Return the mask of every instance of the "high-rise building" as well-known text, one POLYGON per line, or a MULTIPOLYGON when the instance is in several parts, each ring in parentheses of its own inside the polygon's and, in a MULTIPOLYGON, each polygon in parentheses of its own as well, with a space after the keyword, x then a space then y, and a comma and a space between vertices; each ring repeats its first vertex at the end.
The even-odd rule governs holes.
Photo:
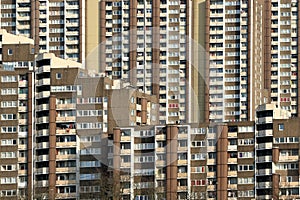
POLYGON ((265 67, 269 77, 267 77, 267 82, 270 95, 271 101, 277 104, 280 108, 291 111, 293 116, 299 116, 299 103, 300 101, 298 93, 299 87, 299 78, 298 71, 299 53, 297 49, 299 49, 299 2, 295 0, 284 2, 267 1, 268 8, 266 15, 269 25, 266 31, 267 35, 266 39, 269 45, 265 47, 268 54, 265 58, 266 62, 265 67))
POLYGON ((62 58, 83 62, 85 59, 85 16, 85 1, 73 0, 62 0, 58 1, 46 0, 35 1, 25 0, 8 0, 6 1, 1 1, 1 15, 0 22, 1 20, 0 28, 5 29, 10 33, 21 35, 34 39, 36 52, 51 52, 62 58))
POLYGON ((205 116, 206 121, 220 122, 229 121, 241 121, 254 120, 255 114, 255 109, 258 105, 267 101, 264 97, 265 80, 264 73, 264 55, 265 35, 264 26, 266 22, 263 11, 265 6, 263 1, 222 1, 214 0, 212 1, 206 1, 206 14, 205 31, 202 36, 205 40, 205 47, 207 55, 202 58, 206 60, 206 71, 204 75, 207 86, 207 90, 205 94, 205 103, 204 110, 209 112, 205 116))
POLYGON ((191 5, 191 0, 165 0, 161 1, 139 0, 135 1, 129 0, 122 1, 114 0, 100 1, 100 41, 101 45, 100 50, 100 70, 113 79, 120 79, 130 81, 132 85, 148 94, 154 94, 159 98, 160 108, 160 123, 188 122, 191 117, 188 111, 190 108, 189 99, 191 88, 189 88, 191 77, 189 55, 189 39, 191 31, 190 21, 191 5))
POLYGON ((105 173, 107 167, 111 165, 112 160, 107 159, 108 132, 115 126, 149 125, 158 123, 157 106, 157 100, 155 96, 150 96, 124 84, 85 70, 80 63, 55 57, 53 53, 34 54, 34 40, 25 37, 12 35, 3 30, 0 33, 1 48, 0 99, 1 110, 0 127, 0 194, 1 198, 15 199, 19 198, 38 199, 85 199, 96 198, 102 191, 98 185, 101 173, 105 173))
POLYGON ((298 116, 299 110, 298 84, 297 80, 298 76, 298 60, 299 54, 297 53, 298 45, 298 10, 299 6, 297 1, 282 2, 268 1, 222 1, 214 0, 212 1, 205 1, 194 2, 200 9, 206 6, 206 22, 199 20, 204 17, 204 13, 193 16, 198 18, 193 25, 198 25, 204 29, 206 34, 194 32, 194 37, 199 37, 199 41, 205 41, 205 47, 207 56, 201 56, 207 61, 202 64, 206 69, 204 75, 207 85, 207 89, 204 96, 201 100, 200 112, 205 111, 202 117, 205 121, 212 121, 216 122, 225 121, 235 121, 254 120, 256 107, 265 102, 275 103, 281 108, 290 111, 293 116, 298 116))
POLYGON ((209 123, 156 126, 132 127, 120 127, 114 129, 113 139, 114 179, 110 181, 116 185, 114 190, 115 198, 129 199, 133 198, 142 199, 150 199, 154 198, 171 200, 176 199, 223 199, 227 200, 236 199, 274 199, 297 198, 299 194, 299 132, 295 131, 299 129, 299 118, 290 118, 291 112, 278 108, 273 104, 265 104, 258 107, 256 114, 256 121, 232 122, 216 124, 209 123))

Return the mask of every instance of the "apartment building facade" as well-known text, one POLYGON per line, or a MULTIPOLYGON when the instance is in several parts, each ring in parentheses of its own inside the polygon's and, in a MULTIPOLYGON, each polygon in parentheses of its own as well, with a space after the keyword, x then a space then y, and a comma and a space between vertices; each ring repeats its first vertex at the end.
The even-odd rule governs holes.
MULTIPOLYGON (((196 30, 194 37, 204 44, 208 55, 201 57, 206 58, 206 63, 200 63, 200 65, 206 66, 206 77, 207 89, 200 88, 203 92, 201 108, 206 114, 202 118, 206 121, 222 122, 234 121, 255 120, 255 110, 258 105, 269 102, 275 103, 280 107, 291 112, 293 116, 298 116, 299 103, 298 92, 298 68, 297 61, 299 56, 297 52, 298 44, 298 11, 299 7, 297 1, 278 2, 276 1, 256 1, 200 1, 194 2, 198 8, 194 13, 200 19, 194 20, 193 25, 198 25, 205 30, 205 34, 196 30), (206 21, 199 20, 205 16, 197 10, 205 8, 206 12, 206 21)), ((200 86, 205 84, 200 79, 200 86)))
POLYGON ((256 114, 256 122, 233 122, 214 124, 191 124, 136 127, 123 127, 115 128, 113 134, 113 145, 114 152, 112 156, 114 160, 114 184, 118 185, 115 189, 116 198, 129 199, 226 199, 230 200, 237 199, 282 199, 299 197, 299 134, 298 130, 299 118, 290 118, 291 112, 277 108, 275 104, 266 104, 258 107, 256 114))
POLYGON ((176 121, 181 121, 185 122, 189 121, 189 92, 190 72, 189 55, 190 17, 191 1, 181 0, 151 1, 146 0, 132 1, 118 1, 111 0, 100 2, 100 39, 101 47, 100 62, 101 72, 105 72, 107 76, 113 79, 120 79, 130 81, 132 85, 148 94, 155 94, 160 100, 160 123, 176 123, 176 121))
MULTIPOLYGON (((266 23, 263 12, 265 7, 265 2, 261 1, 217 1, 198 1, 198 5, 205 4, 206 22, 200 20, 195 21, 195 25, 199 25, 206 29, 202 34, 199 30, 199 39, 205 46, 206 54, 202 57, 207 61, 201 65, 206 69, 203 73, 203 78, 207 87, 203 90, 205 95, 202 101, 205 102, 201 109, 206 113, 202 118, 206 121, 219 122, 240 121, 255 120, 255 108, 266 101, 264 79, 264 60, 265 52, 264 48, 265 42, 264 36, 266 23)), ((200 13, 198 12, 198 16, 200 19, 200 13)))
POLYGON ((1 41, 1 98, 1 122, 0 126, 1 132, 1 146, 0 193, 1 199, 84 199, 97 198, 101 192, 98 184, 100 177, 100 173, 105 170, 110 162, 107 158, 107 137, 110 127, 121 125, 132 125, 155 124, 158 118, 156 97, 141 93, 134 89, 121 87, 110 79, 88 71, 84 69, 82 64, 73 61, 61 59, 50 53, 34 55, 34 40, 21 36, 16 36, 3 31, 0 35, 1 41), (122 111, 124 106, 127 114, 113 113, 114 106, 122 111))
POLYGON ((77 61, 84 62, 85 58, 85 1, 74 0, 46 1, 32 1, 28 0, 24 1, 15 1, 9 0, 1 2, 1 29, 4 29, 13 34, 26 36, 26 37, 34 39, 36 52, 44 53, 45 52, 50 52, 54 53, 59 57, 77 61))

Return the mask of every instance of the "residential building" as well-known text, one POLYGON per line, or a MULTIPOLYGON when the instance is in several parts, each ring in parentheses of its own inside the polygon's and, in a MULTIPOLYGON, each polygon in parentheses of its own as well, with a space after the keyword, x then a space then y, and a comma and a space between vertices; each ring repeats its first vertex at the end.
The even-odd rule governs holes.
POLYGON ((113 165, 114 177, 112 181, 116 186, 114 190, 115 198, 130 199, 134 198, 141 199, 194 199, 272 199, 298 198, 299 194, 299 130, 299 118, 291 118, 291 113, 285 110, 277 108, 275 104, 265 104, 258 107, 256 114, 256 121, 232 122, 213 124, 188 124, 157 126, 131 127, 121 127, 115 128, 112 136, 113 142, 110 143, 113 149, 113 165))
POLYGON ((199 109, 203 114, 200 116, 202 121, 220 122, 254 120, 257 106, 264 103, 275 103, 281 108, 290 111, 293 116, 299 116, 299 100, 297 93, 299 85, 297 81, 298 73, 297 66, 298 53, 297 55, 298 41, 297 37, 298 23, 298 1, 283 2, 254 0, 256 1, 217 1, 219 0, 203 1, 194 1, 194 16, 193 27, 201 27, 205 32, 194 29, 193 34, 194 39, 198 41, 205 49, 208 55, 204 55, 201 51, 197 52, 199 56, 193 57, 201 68, 206 68, 201 73, 204 80, 200 79, 195 79, 194 84, 199 87, 199 109), (198 61, 198 57, 205 59, 205 63, 202 61, 198 61))
POLYGON ((189 39, 191 31, 190 22, 190 18, 191 0, 175 0, 153 1, 143 0, 133 1, 127 0, 125 1, 109 0, 100 2, 100 41, 101 45, 100 52, 100 71, 106 73, 107 76, 113 79, 120 79, 128 81, 134 86, 148 94, 154 94, 159 98, 160 104, 160 115, 159 120, 161 124, 170 123, 175 123, 179 121, 186 122, 190 121, 189 103, 191 74, 189 60, 189 39))
MULTIPOLYGON (((201 109, 207 113, 202 117, 205 121, 220 122, 255 120, 255 108, 261 104, 269 101, 266 91, 266 86, 264 82, 267 76, 264 71, 266 51, 263 45, 267 45, 265 41, 265 27, 269 20, 265 18, 264 10, 265 6, 265 1, 221 1, 216 0, 205 2, 206 12, 206 22, 195 22, 195 25, 200 24, 203 28, 205 24, 205 33, 199 33, 200 40, 204 40, 207 54, 201 57, 207 61, 201 65, 206 68, 203 74, 204 79, 207 86, 203 100, 205 104, 201 109)), ((198 1, 203 5, 204 1, 198 1)))
POLYGON ((25 36, 34 39, 36 52, 44 53, 45 52, 51 52, 62 58, 83 62, 84 62, 85 58, 85 1, 73 0, 48 1, 40 0, 42 1, 18 0, 1 1, 1 23, 0 28, 5 29, 10 33, 25 36))
POLYGON ((6 199, 28 198, 33 199, 87 199, 98 197, 101 191, 97 184, 100 179, 100 174, 105 172, 110 161, 107 158, 107 140, 109 128, 119 125, 144 125, 156 124, 158 119, 156 97, 141 93, 127 85, 127 89, 120 84, 98 74, 85 70, 82 64, 74 61, 61 59, 50 53, 44 53, 36 56, 32 50, 34 46, 33 40, 22 36, 16 36, 3 31, 0 35, 1 41, 2 59, 0 83, 1 93, 0 99, 1 111, 0 138, 1 142, 0 197, 6 199), (126 114, 117 112, 123 111, 125 106, 126 114))

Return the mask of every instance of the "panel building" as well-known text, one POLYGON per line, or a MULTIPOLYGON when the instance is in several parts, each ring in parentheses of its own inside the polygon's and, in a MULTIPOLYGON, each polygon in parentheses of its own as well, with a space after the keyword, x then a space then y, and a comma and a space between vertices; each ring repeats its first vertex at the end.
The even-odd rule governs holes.
POLYGON ((290 118, 291 112, 277 108, 275 104, 265 104, 258 107, 256 114, 256 122, 233 122, 214 124, 191 124, 136 127, 123 127, 115 128, 113 134, 114 178, 112 182, 117 185, 114 189, 115 198, 130 199, 206 199, 210 200, 217 199, 231 200, 242 199, 283 199, 299 197, 299 138, 300 134, 298 130, 299 118, 290 118))
POLYGON ((290 1, 282 2, 253 0, 255 1, 220 1, 216 0, 204 1, 193 1, 193 17, 192 21, 193 27, 192 35, 194 40, 198 42, 205 50, 198 48, 192 60, 202 70, 198 78, 194 78, 192 83, 199 90, 198 101, 199 116, 202 121, 220 122, 254 120, 256 107, 263 103, 275 103, 281 108, 290 111, 293 116, 298 116, 299 111, 298 81, 298 55, 297 51, 298 47, 298 22, 299 17, 298 12, 299 6, 297 1, 290 1))
POLYGON ((35 47, 36 52, 51 52, 62 58, 83 62, 85 58, 85 1, 73 0, 46 1, 14 0, 8 0, 4 1, 1 1, 1 17, 0 19, 1 23, 0 28, 5 29, 10 33, 25 36, 34 39, 35 47))
POLYGON ((16 36, 8 33, 4 30, 0 33, 2 54, 1 61, 0 87, 1 91, 0 102, 1 108, 0 113, 1 117, 0 128, 1 133, 0 156, 0 197, 6 199, 16 199, 20 198, 39 199, 86 199, 95 198, 101 194, 101 190, 99 186, 100 174, 106 172, 107 166, 111 165, 112 160, 107 160, 107 153, 108 133, 110 128, 116 126, 127 126, 151 124, 156 124, 158 120, 157 108, 158 104, 156 97, 145 94, 125 85, 115 83, 110 79, 83 69, 83 65, 74 61, 66 60, 56 57, 53 53, 34 54, 34 40, 21 36, 16 36))
POLYGON ((110 1, 100 1, 100 41, 101 45, 100 50, 100 68, 107 76, 113 79, 120 79, 129 81, 134 86, 148 94, 153 94, 160 98, 160 123, 176 123, 176 121, 188 122, 190 118, 188 110, 190 109, 189 100, 190 91, 189 84, 190 81, 189 54, 190 18, 191 1, 187 0, 176 0, 154 1, 143 0, 133 1, 129 0, 123 1, 108 0, 110 1))

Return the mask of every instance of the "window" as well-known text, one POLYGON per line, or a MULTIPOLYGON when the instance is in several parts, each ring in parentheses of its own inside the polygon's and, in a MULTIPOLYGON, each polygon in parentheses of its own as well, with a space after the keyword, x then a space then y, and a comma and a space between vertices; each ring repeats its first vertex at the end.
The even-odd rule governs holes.
POLYGON ((128 155, 124 156, 121 156, 121 161, 124 163, 130 162, 131 160, 130 156, 128 155))
POLYGON ((90 155, 97 154, 101 154, 101 148, 88 148, 80 150, 80 155, 90 155))
POLYGON ((1 76, 1 82, 16 82, 17 80, 16 76, 1 76))
POLYGON ((13 54, 13 50, 12 49, 8 49, 8 55, 12 55, 13 54))
POLYGON ((135 158, 135 162, 138 163, 139 163, 154 162, 155 158, 154 160, 154 156, 136 156, 135 158))
POLYGON ((0 169, 0 171, 15 171, 16 169, 16 165, 2 165, 0 169))
POLYGON ((16 119, 16 114, 1 114, 1 120, 16 120, 17 118, 16 119))
POLYGON ((1 190, 0 195, 1 196, 5 197, 6 196, 15 196, 16 194, 16 190, 1 190))
POLYGON ((206 167, 204 166, 199 166, 197 167, 191 167, 191 173, 205 173, 206 171, 206 167))
POLYGON ((16 145, 16 140, 10 139, 2 139, 1 141, 1 145, 4 146, 16 145))
POLYGON ((56 73, 56 79, 61 79, 62 76, 61 73, 56 73))
POLYGON ((204 179, 200 180, 192 180, 191 183, 192 186, 202 186, 206 185, 206 180, 204 179))
POLYGON ((252 177, 247 177, 245 178, 238 178, 238 184, 253 184, 254 182, 254 178, 252 177))
POLYGON ((1 95, 13 95, 17 94, 17 90, 14 88, 4 88, 6 89, 1 89, 1 95))
POLYGON ((238 171, 253 171, 254 170, 254 166, 252 165, 238 165, 238 171))
POLYGON ((192 154, 191 157, 192 160, 205 160, 206 156, 206 154, 204 153, 201 153, 197 154, 192 154))
POLYGON ((100 167, 101 165, 100 161, 81 161, 80 163, 80 167, 100 167))
POLYGON ((284 124, 279 124, 278 127, 279 131, 283 131, 284 129, 284 124))
POLYGON ((97 122, 93 123, 78 123, 77 125, 77 129, 101 129, 102 127, 102 123, 100 122, 97 122))
POLYGON ((16 158, 16 152, 1 152, 1 158, 16 158))
POLYGON ((16 177, 5 177, 1 178, 1 184, 15 184, 16 182, 16 177))
POLYGON ((6 127, 1 127, 1 133, 13 133, 17 131, 17 128, 14 126, 8 126, 6 127))

